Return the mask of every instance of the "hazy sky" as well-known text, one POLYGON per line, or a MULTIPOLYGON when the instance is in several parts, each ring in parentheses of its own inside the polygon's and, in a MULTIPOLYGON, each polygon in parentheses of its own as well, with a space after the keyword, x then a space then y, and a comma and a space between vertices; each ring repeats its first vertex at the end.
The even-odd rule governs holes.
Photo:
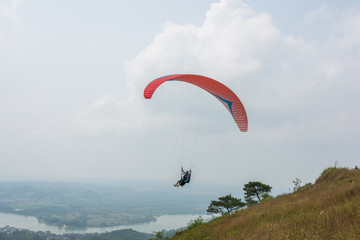
POLYGON ((219 182, 242 185, 255 179, 280 188, 292 187, 294 178, 300 178, 303 182, 313 182, 324 168, 336 165, 350 167, 360 164, 360 1, 340 1, 312 0, 302 1, 218 0, 168 0, 96 1, 0 0, 0 176, 4 179, 28 177, 49 178, 126 178, 174 182, 178 176, 181 164, 194 170, 194 182, 219 182), (226 109, 206 92, 178 83, 169 83, 159 88, 151 100, 143 99, 143 90, 148 82, 158 77, 175 73, 191 73, 204 75, 225 83, 239 96, 248 112, 249 130, 246 134, 239 131, 226 109))

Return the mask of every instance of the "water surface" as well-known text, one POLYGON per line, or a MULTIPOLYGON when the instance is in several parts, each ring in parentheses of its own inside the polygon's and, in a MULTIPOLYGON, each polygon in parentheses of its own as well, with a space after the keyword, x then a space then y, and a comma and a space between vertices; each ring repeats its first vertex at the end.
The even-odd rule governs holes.
MULTIPOLYGON (((163 215, 157 218, 157 220, 153 222, 140 224, 125 225, 113 227, 100 227, 78 228, 62 228, 41 223, 34 217, 3 213, 0 213, 0 227, 4 227, 7 225, 18 228, 24 229, 28 229, 32 231, 49 231, 54 234, 75 233, 94 233, 96 232, 101 233, 130 228, 137 231, 142 232, 149 233, 156 232, 164 230, 168 230, 177 229, 185 226, 193 220, 199 217, 199 215, 163 215)), ((206 219, 210 217, 206 215, 202 215, 202 219, 206 219)))

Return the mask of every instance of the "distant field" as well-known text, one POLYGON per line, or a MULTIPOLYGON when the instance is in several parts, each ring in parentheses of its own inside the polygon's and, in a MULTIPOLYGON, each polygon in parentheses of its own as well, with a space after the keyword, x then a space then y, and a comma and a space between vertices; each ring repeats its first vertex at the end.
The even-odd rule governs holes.
POLYGON ((64 205, 58 204, 52 204, 50 200, 40 200, 36 202, 26 203, 9 204, 8 206, 14 209, 28 210, 35 209, 40 209, 42 208, 51 206, 64 207, 64 205))

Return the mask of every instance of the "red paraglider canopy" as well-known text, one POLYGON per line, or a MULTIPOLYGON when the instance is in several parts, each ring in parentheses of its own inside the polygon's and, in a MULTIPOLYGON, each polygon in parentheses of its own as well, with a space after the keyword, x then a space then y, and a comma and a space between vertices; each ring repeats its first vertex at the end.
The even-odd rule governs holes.
POLYGON ((154 80, 148 84, 144 91, 144 96, 146 99, 150 99, 157 88, 162 84, 167 81, 173 80, 185 82, 190 83, 199 87, 207 91, 219 100, 228 110, 231 114, 238 127, 242 132, 246 132, 248 129, 248 122, 247 115, 245 109, 243 105, 235 93, 223 84, 213 79, 203 76, 199 75, 187 74, 175 74, 173 75, 165 76, 154 80))

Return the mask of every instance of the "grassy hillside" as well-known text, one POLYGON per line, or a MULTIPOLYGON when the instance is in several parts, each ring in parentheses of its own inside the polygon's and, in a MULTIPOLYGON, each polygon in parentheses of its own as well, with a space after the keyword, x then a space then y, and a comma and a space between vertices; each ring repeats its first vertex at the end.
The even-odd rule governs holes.
POLYGON ((201 239, 252 239, 286 239, 293 240, 297 239, 301 240, 308 239, 360 239, 360 170, 352 170, 341 168, 327 168, 321 175, 313 185, 307 186, 294 193, 282 195, 272 199, 268 199, 259 204, 240 210, 233 214, 223 216, 197 227, 177 233, 172 239, 192 239, 196 240, 201 239))

